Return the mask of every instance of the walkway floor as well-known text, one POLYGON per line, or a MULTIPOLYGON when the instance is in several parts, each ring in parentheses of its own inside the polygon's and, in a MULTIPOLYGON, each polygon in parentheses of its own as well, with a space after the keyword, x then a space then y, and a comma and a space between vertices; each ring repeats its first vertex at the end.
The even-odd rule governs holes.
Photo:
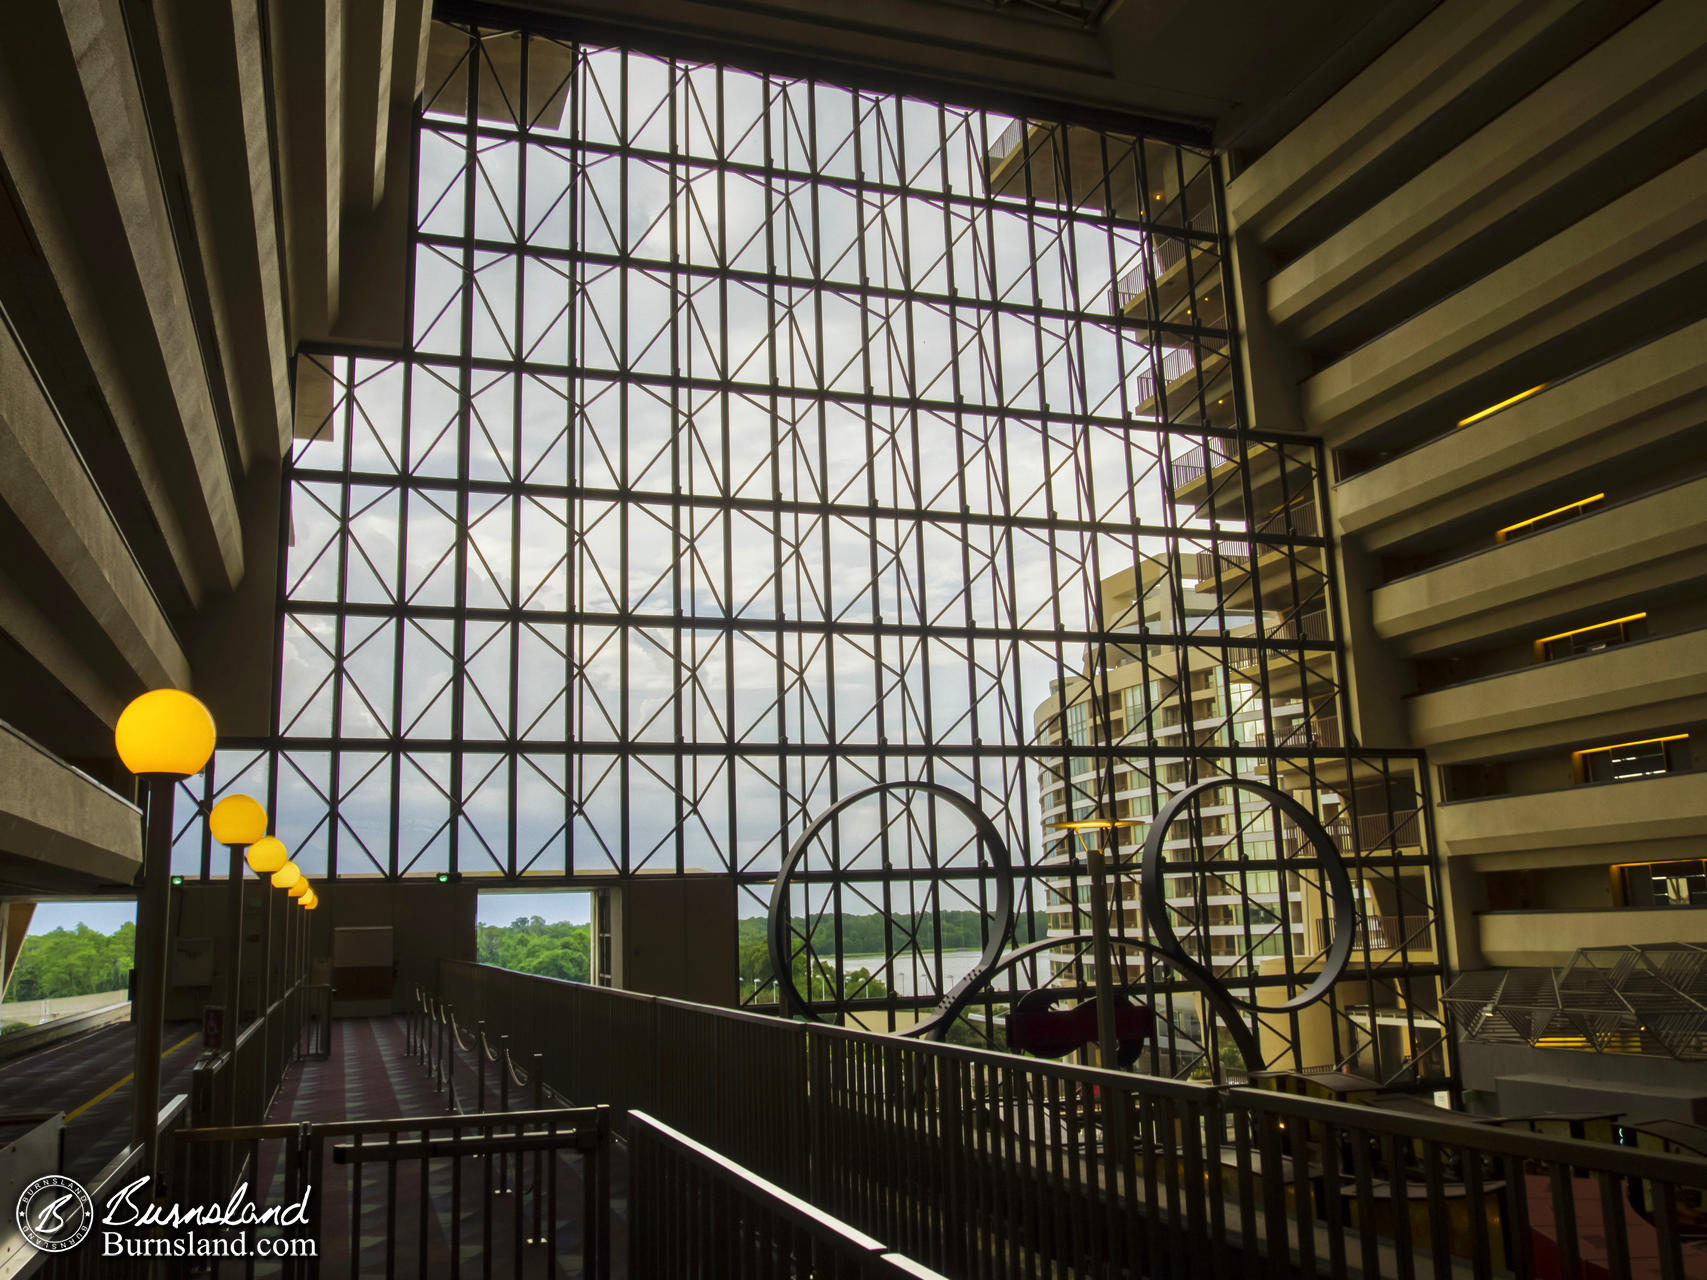
MULTIPOLYGON (((83 1036, 29 1054, 0 1066, 0 1112, 60 1111, 67 1113, 65 1148, 67 1174, 88 1181, 129 1143, 132 1119, 133 1027, 127 1020, 97 1029, 83 1036)), ((189 1090, 191 1069, 199 1051, 201 1032, 197 1023, 172 1023, 164 1029, 160 1093, 164 1101, 189 1090)))
MULTIPOLYGON (((531 1156, 520 1163, 464 1159, 458 1177, 449 1158, 361 1164, 358 1212, 350 1166, 335 1163, 328 1148, 320 1172, 320 1275, 346 1275, 560 1277, 581 1277, 582 1200, 581 1158, 571 1153, 556 1156, 556 1249, 526 1242, 534 1226, 536 1171, 531 1156)), ((445 1115, 448 1104, 417 1060, 407 1057, 404 1024, 397 1018, 335 1021, 330 1058, 302 1062, 290 1071, 268 1116, 269 1123, 431 1117, 445 1115)), ((261 1153, 258 1204, 264 1206, 287 1200, 280 1143, 261 1153)), ((612 1171, 614 1277, 626 1275, 621 1225, 624 1202, 623 1164, 617 1159, 612 1171)), ((551 1166, 541 1160, 538 1181, 546 1190, 539 1203, 542 1225, 550 1214, 551 1166)), ((421 1139, 431 1128, 412 1128, 405 1138, 421 1139)), ((278 1274, 277 1268, 256 1266, 256 1275, 278 1274)), ((225 1264, 220 1275, 241 1274, 234 1264, 225 1264)))

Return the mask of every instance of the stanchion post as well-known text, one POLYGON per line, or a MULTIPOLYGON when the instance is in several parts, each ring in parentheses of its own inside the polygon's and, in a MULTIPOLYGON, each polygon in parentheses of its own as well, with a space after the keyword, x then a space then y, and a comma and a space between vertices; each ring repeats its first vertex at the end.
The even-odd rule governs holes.
MULTIPOLYGON (((545 1244, 541 1198, 545 1181, 544 1161, 547 1153, 535 1149, 533 1161, 533 1245, 545 1244)), ((543 1055, 537 1052, 530 1057, 533 1089, 533 1106, 535 1110, 544 1110, 543 1055)), ((555 1152, 551 1152, 551 1158, 555 1159, 555 1152)))
POLYGON ((477 1041, 475 1049, 477 1081, 477 1111, 483 1113, 486 1108, 486 1038, 485 1023, 483 1019, 476 1022, 477 1041))
MULTIPOLYGON (((500 1110, 506 1113, 509 1109, 509 1093, 511 1062, 508 1043, 509 1039, 508 1033, 499 1036, 498 1066, 499 1070, 500 1110)), ((503 1153, 498 1154, 498 1194, 506 1194, 509 1189, 508 1180, 509 1162, 503 1153)))

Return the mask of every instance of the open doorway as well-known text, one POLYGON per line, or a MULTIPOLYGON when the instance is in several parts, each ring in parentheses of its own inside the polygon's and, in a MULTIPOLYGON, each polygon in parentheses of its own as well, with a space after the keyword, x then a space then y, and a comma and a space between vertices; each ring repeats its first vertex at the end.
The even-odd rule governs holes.
POLYGON ((585 891, 556 891, 492 890, 479 892, 477 908, 477 961, 516 971, 579 982, 590 981, 590 950, 589 941, 592 894, 585 891))
POLYGON ((5 975, 4 993, 0 995, 0 1035, 126 1003, 135 947, 135 901, 110 899, 91 901, 0 902, 5 917, 0 939, 0 969, 5 975))

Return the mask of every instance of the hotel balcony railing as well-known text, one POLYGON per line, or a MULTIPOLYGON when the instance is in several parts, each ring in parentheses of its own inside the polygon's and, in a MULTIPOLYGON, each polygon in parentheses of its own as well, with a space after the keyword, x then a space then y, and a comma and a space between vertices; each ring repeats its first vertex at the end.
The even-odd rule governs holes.
POLYGON ((990 145, 988 154, 991 161, 998 163, 1005 159, 1018 148, 1027 130, 1027 123, 1022 118, 1011 121, 990 145))
POLYGON ((1117 1072, 669 1000, 442 960, 439 990, 465 1022, 478 1018, 526 1038, 563 1096, 612 1106, 613 1120, 643 1111, 847 1225, 948 1276, 1084 1276, 1313 1275, 1333 1277, 1544 1275, 1557 1259, 1595 1258, 1609 1275, 1634 1275, 1632 1256, 1661 1276, 1685 1276, 1684 1234, 1699 1231, 1707 1203, 1707 1160, 1479 1124, 1462 1115, 1434 1116, 1271 1091, 1117 1072))
POLYGON ((1296 641, 1325 642, 1330 639, 1326 609, 1314 609, 1281 621, 1268 631, 1268 636, 1273 639, 1296 641))
POLYGON ((1186 243, 1182 240, 1164 236, 1151 236, 1150 241, 1152 251, 1151 256, 1119 280, 1113 291, 1113 308, 1118 314, 1145 298, 1150 280, 1160 278, 1186 259, 1186 243))
POLYGON ((1291 747, 1337 747, 1342 745, 1337 716, 1319 715, 1277 736, 1276 746, 1280 748, 1291 747))
POLYGON ((1170 466, 1170 473, 1174 487, 1183 487, 1205 476, 1212 467, 1217 468, 1235 460, 1237 456, 1237 446, 1231 441, 1224 441, 1219 438, 1210 438, 1203 447, 1188 452, 1183 459, 1173 461, 1170 466))
MULTIPOLYGON (((1414 808, 1390 812, 1380 811, 1357 814, 1356 848, 1364 853, 1390 847, 1412 847, 1420 844, 1421 830, 1418 811, 1414 808)), ((1349 814, 1342 813, 1322 824, 1325 831, 1347 852, 1352 852, 1352 822, 1349 814)), ((1302 851, 1303 839, 1297 827, 1290 820, 1282 819, 1287 844, 1295 854, 1302 851)))
POLYGON ((1294 502, 1271 513, 1256 524, 1254 532, 1261 535, 1276 536, 1320 537, 1320 526, 1314 502, 1305 500, 1294 502))
POLYGON ((1362 849, 1369 850, 1390 846, 1411 847, 1421 843, 1421 830, 1418 810, 1411 809, 1392 812, 1363 813, 1358 815, 1359 844, 1362 849))
MULTIPOLYGON (((1379 915, 1360 918, 1354 934, 1353 949, 1358 952, 1366 947, 1375 953, 1405 950, 1433 953, 1434 943, 1429 917, 1420 911, 1406 916, 1379 915)), ((1332 940, 1332 921, 1316 920, 1316 946, 1325 949, 1332 940)))

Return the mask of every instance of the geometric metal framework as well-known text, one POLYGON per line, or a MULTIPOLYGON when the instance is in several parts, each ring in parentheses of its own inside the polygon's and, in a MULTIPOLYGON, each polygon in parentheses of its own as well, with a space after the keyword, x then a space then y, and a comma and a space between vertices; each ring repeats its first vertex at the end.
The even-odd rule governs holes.
MULTIPOLYGON (((1313 847, 1328 886, 1333 915, 1326 922, 1333 939, 1307 988, 1289 995, 1280 1008, 1299 1011, 1328 995, 1345 974, 1358 924, 1354 892, 1336 841, 1316 822, 1314 814, 1282 791, 1251 779, 1211 778, 1176 793, 1152 825, 1144 847, 1140 888, 1144 922, 1156 943, 1116 935, 1101 940, 1123 949, 1115 981, 1130 989, 1128 954, 1135 950, 1142 965, 1158 961, 1185 977, 1205 1015, 1215 1017, 1248 1071, 1261 1071, 1266 1064, 1263 1048, 1251 1034, 1234 998, 1214 972, 1181 946, 1164 893, 1163 850, 1175 818, 1196 805, 1201 794, 1222 789, 1255 793, 1282 812, 1313 847)), ((996 876, 997 902, 976 967, 949 990, 932 1014, 915 1024, 906 1034, 942 1040, 1004 969, 1011 969, 1039 951, 1072 942, 1096 946, 1096 934, 1061 941, 1053 936, 1004 956, 1001 950, 1012 928, 1011 856, 994 825, 955 791, 920 782, 886 783, 852 794, 818 816, 791 848, 774 883, 767 926, 767 944, 785 1014, 815 1020, 846 1018, 849 1011, 832 985, 816 1003, 804 997, 790 970, 790 950, 797 924, 790 914, 790 883, 802 853, 841 812, 873 795, 892 790, 928 793, 971 820, 996 876)))
MULTIPOLYGON (((792 841, 842 795, 904 779, 952 787, 995 821, 1014 856, 1021 939, 1085 931, 1083 870, 1054 820, 1108 810, 1142 825, 1199 777, 1246 777, 1283 789, 1321 818, 1349 865, 1362 921, 1347 978, 1309 1014, 1252 1015, 1277 1064, 1355 1066, 1399 1083, 1447 1075, 1439 999, 1442 939, 1419 756, 1364 748, 1349 738, 1320 445, 1245 423, 1226 286, 1219 178, 1207 152, 1142 135, 576 41, 570 36, 435 21, 418 127, 406 349, 314 349, 298 362, 296 440, 285 466, 276 723, 268 739, 223 744, 204 787, 263 795, 298 863, 312 877, 461 875, 504 883, 584 885, 648 873, 728 873, 759 952, 768 887, 792 841)), ((980 948, 993 890, 971 825, 950 811, 884 798, 844 819, 802 862, 798 944, 824 982, 863 984, 843 1001, 871 1026, 904 1028, 954 983, 959 954, 980 948)), ((1205 793, 1167 847, 1174 930, 1223 979, 1266 1006, 1311 983, 1325 951, 1322 868, 1273 806, 1205 793)), ((214 851, 187 821, 173 869, 211 876, 214 851)), ((1061 954, 1025 982, 1088 983, 1082 955, 1061 954)), ((744 972, 744 1003, 775 1002, 767 965, 744 972)), ((1179 1046, 1192 1034, 1185 1007, 1172 1012, 1179 1046)), ((1116 930, 1140 930, 1136 910, 1116 909, 1116 930)), ((1173 980, 1144 975, 1166 1005, 1173 980)))
POLYGON ((993 11, 1003 16, 1056 22, 1083 27, 1095 27, 1117 0, 936 0, 934 2, 964 8, 972 8, 993 11))
POLYGON ((1707 1060, 1707 948, 1689 942, 1582 948, 1560 969, 1521 969, 1467 973, 1452 984, 1444 998, 1467 1039, 1493 1043, 1518 1043, 1536 1047, 1668 1057, 1680 1060, 1707 1060))

